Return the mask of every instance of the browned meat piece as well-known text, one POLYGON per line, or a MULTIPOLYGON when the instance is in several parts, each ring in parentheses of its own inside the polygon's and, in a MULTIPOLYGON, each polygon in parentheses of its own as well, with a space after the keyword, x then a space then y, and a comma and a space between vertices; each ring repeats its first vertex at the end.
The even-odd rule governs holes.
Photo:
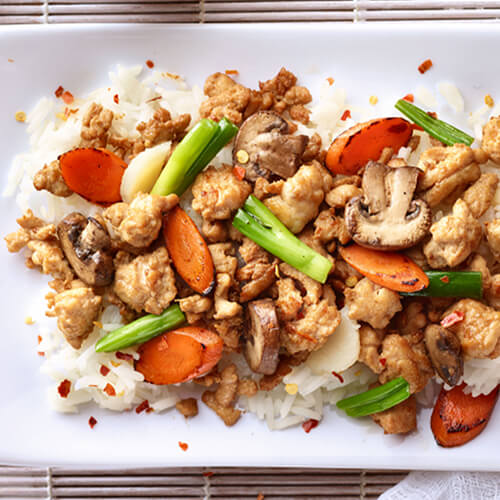
POLYGON ((91 288, 76 285, 79 287, 69 289, 57 294, 53 297, 54 313, 57 318, 57 323, 59 328, 64 335, 69 344, 75 349, 79 349, 84 341, 92 331, 94 327, 94 321, 97 320, 101 307, 102 298, 95 295, 91 288))
POLYGON ((91 105, 84 116, 82 120, 81 138, 80 147, 105 148, 107 143, 109 130, 114 116, 111 110, 103 108, 103 106, 94 102, 91 105))
POLYGON ((353 289, 345 289, 345 300, 349 310, 349 317, 354 320, 363 321, 367 323, 376 329, 385 328, 396 313, 402 309, 399 293, 393 291, 375 284, 367 278, 362 278, 353 289))
POLYGON ((17 231, 9 234, 4 238, 6 242, 8 251, 14 253, 19 251, 27 245, 32 240, 49 241, 57 239, 57 232, 55 224, 48 224, 34 215, 30 208, 26 213, 21 217, 16 220, 20 227, 17 231))
POLYGON ((323 243, 326 243, 336 239, 342 244, 344 245, 349 242, 351 238, 344 220, 342 217, 335 215, 335 209, 331 209, 323 210, 314 221, 314 237, 323 243))
POLYGON ((43 274, 49 274, 58 279, 68 282, 73 279, 73 273, 60 248, 56 241, 45 241, 33 240, 28 242, 27 247, 32 252, 30 257, 27 258, 26 263, 27 267, 39 269, 43 274))
POLYGON ((491 205, 494 199, 499 180, 497 175, 492 173, 487 173, 482 175, 472 186, 467 189, 463 195, 463 199, 468 205, 473 217, 477 219, 481 217, 488 209, 491 205))
POLYGON ((186 315, 187 320, 189 324, 193 324, 199 321, 203 318, 204 314, 210 310, 212 306, 212 299, 209 297, 203 297, 200 295, 192 295, 187 297, 186 297, 179 300, 179 307, 186 315))
POLYGON ((237 391, 238 395, 240 395, 248 397, 252 397, 257 394, 258 390, 258 388, 257 384, 254 380, 248 379, 241 379, 239 382, 237 391))
POLYGON ((245 237, 239 251, 246 264, 238 270, 236 276, 239 282, 243 282, 240 293, 240 302, 246 302, 252 300, 270 287, 276 279, 276 271, 277 259, 271 260, 271 256, 264 250, 251 240, 245 237))
POLYGON ((221 168, 210 167, 197 176, 192 188, 193 198, 192 206, 195 211, 201 214, 203 218, 209 221, 227 219, 231 217, 232 213, 242 206, 252 190, 251 186, 246 181, 238 179, 232 172, 232 165, 225 165, 221 168))
POLYGON ((432 365, 427 355, 422 333, 415 333, 410 335, 402 336, 395 334, 386 335, 382 344, 381 359, 385 359, 385 368, 379 376, 380 383, 383 384, 393 379, 401 376, 405 378, 410 386, 410 392, 413 394, 422 390, 433 376, 434 372, 432 365))
POLYGON ((177 292, 174 274, 170 266, 170 259, 166 248, 161 247, 150 253, 131 258, 130 254, 120 251, 115 258, 115 276, 114 291, 121 300, 138 312, 144 311, 154 314, 160 314, 171 302, 175 297, 177 292))
POLYGON ((73 192, 67 185, 63 177, 59 163, 60 162, 56 160, 45 166, 34 175, 33 183, 36 190, 46 190, 55 195, 55 196, 66 197, 70 196, 73 192))
POLYGON ((216 366, 211 372, 204 376, 193 379, 193 382, 198 385, 205 387, 210 387, 214 385, 219 384, 221 379, 220 374, 217 370, 216 366))
POLYGON ((447 309, 443 314, 444 317, 455 312, 464 314, 464 319, 447 328, 456 334, 461 343, 463 353, 468 356, 474 358, 482 358, 495 357, 499 355, 497 347, 500 336, 500 313, 476 300, 470 299, 462 299, 447 309))
POLYGON ((242 307, 239 303, 228 300, 229 292, 233 281, 230 275, 226 273, 217 273, 216 278, 216 286, 214 296, 214 303, 215 313, 213 317, 216 320, 228 319, 241 314, 242 312, 242 307))
POLYGON ((294 176, 286 180, 279 195, 271 197, 265 200, 264 203, 293 233, 299 233, 305 226, 310 221, 317 216, 319 207, 324 198, 325 192, 329 190, 331 186, 332 178, 318 162, 314 162, 309 165, 303 165, 294 176))
POLYGON ((491 117, 488 122, 484 125, 483 130, 482 144, 481 146, 485 153, 496 163, 500 163, 500 115, 495 117, 491 117))
POLYGON ((385 334, 385 330, 375 330, 363 323, 359 329, 360 343, 360 350, 358 360, 370 368, 374 373, 379 374, 384 370, 384 366, 380 360, 380 351, 385 334))
POLYGON ((130 204, 122 202, 113 204, 103 212, 103 216, 111 225, 113 236, 123 242, 137 248, 143 248, 148 246, 158 237, 163 221, 163 215, 173 208, 178 202, 178 196, 174 194, 163 196, 139 193, 130 204))
POLYGON ((403 310, 395 316, 395 325, 399 334, 404 335, 422 331, 427 326, 427 318, 423 303, 418 301, 414 301, 410 302, 407 302, 403 310))
POLYGON ((138 315, 136 311, 135 311, 122 301, 114 292, 111 287, 107 287, 104 292, 102 296, 103 296, 104 306, 108 303, 116 306, 119 310, 120 314, 123 319, 125 323, 129 323, 136 319, 138 315))
POLYGON ((305 150, 302 156, 302 163, 308 163, 314 160, 320 161, 321 155, 321 150, 322 142, 321 138, 318 133, 314 133, 309 139, 305 150))
POLYGON ((481 241, 482 229, 481 225, 473 216, 467 204, 462 199, 458 199, 453 206, 452 214, 445 216, 433 224, 430 229, 432 236, 431 240, 424 245, 424 253, 431 268, 455 267, 461 263, 477 248, 481 241))
POLYGON ((282 321, 289 321, 296 318, 302 306, 302 297, 299 290, 295 286, 293 280, 290 278, 282 278, 277 281, 278 297, 275 302, 279 319, 282 321))
POLYGON ((271 79, 264 82, 259 82, 259 87, 262 92, 270 92, 277 96, 284 96, 287 92, 289 90, 296 85, 297 79, 295 75, 283 67, 276 76, 271 79))
POLYGON ((177 402, 175 406, 178 411, 186 418, 195 417, 198 413, 198 406, 196 398, 187 398, 177 402))
POLYGON ((209 391, 205 391, 202 396, 202 401, 219 415, 227 426, 231 426, 236 423, 240 416, 241 412, 234 409, 234 402, 237 395, 239 381, 237 372, 234 364, 229 364, 221 373, 220 384, 215 392, 209 391))
POLYGON ((228 242, 226 243, 221 243, 208 245, 213 261, 215 269, 217 273, 224 273, 228 274, 232 277, 234 277, 237 268, 238 262, 236 257, 234 257, 235 251, 234 246, 228 242))
POLYGON ((227 75, 219 72, 211 75, 207 78, 204 87, 204 93, 209 97, 201 105, 199 110, 201 118, 209 118, 218 121, 224 117, 226 117, 238 126, 243 121, 243 113, 250 102, 252 94, 249 89, 237 83, 227 75))
POLYGON ((227 319, 219 320, 214 320, 210 322, 210 327, 216 331, 222 339, 226 350, 229 351, 235 351, 239 349, 240 337, 243 331, 243 319, 241 314, 227 319))
POLYGON ((148 148, 160 143, 168 141, 178 141, 183 137, 192 117, 188 114, 182 114, 173 120, 168 110, 160 107, 153 115, 153 117, 147 122, 142 122, 137 125, 137 130, 141 135, 145 147, 148 148))
POLYGON ((347 203, 350 199, 363 194, 362 190, 354 184, 342 184, 336 187, 335 187, 326 194, 325 200, 328 205, 333 208, 344 208, 347 203))
POLYGON ((214 243, 223 242, 228 239, 228 231, 226 226, 223 222, 217 221, 211 221, 203 220, 202 227, 202 233, 206 240, 210 243, 214 243))
POLYGON ((279 266, 280 275, 292 278, 296 282, 299 284, 299 288, 302 292, 303 300, 304 304, 307 305, 318 303, 322 295, 323 291, 322 285, 313 279, 286 263, 281 263, 279 266))
POLYGON ((426 193, 421 194, 422 198, 432 207, 437 205, 451 194, 463 191, 467 185, 477 180, 480 176, 480 171, 477 161, 482 159, 469 147, 463 144, 456 144, 451 147, 434 147, 427 150, 422 153, 417 166, 424 171, 424 175, 419 179, 418 191, 426 193))
POLYGON ((372 419, 384 429, 384 434, 406 434, 416 429, 417 428, 416 411, 416 401, 414 396, 411 396, 410 398, 395 406, 387 410, 371 415, 372 419))
POLYGON ((485 222, 484 226, 488 245, 493 255, 497 261, 500 261, 500 219, 496 219, 491 221, 485 222))
POLYGON ((283 180, 276 181, 271 183, 263 177, 258 177, 256 181, 254 186, 254 190, 253 194, 260 200, 262 200, 272 195, 279 195, 283 187, 285 181, 283 180))

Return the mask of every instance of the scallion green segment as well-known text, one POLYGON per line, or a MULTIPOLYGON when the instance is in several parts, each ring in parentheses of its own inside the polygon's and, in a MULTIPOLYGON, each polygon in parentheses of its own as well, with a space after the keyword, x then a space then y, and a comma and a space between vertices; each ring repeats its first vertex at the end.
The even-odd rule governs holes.
POLYGON ((242 209, 238 210, 233 221, 233 226, 250 239, 269 252, 300 271, 319 282, 325 283, 332 266, 331 262, 301 241, 292 233, 285 226, 263 203, 251 194, 247 199, 242 209))
POLYGON ((452 146, 457 143, 463 143, 469 146, 474 142, 474 138, 466 133, 443 121, 432 117, 428 113, 411 103, 403 99, 399 99, 395 105, 397 109, 413 122, 423 128, 430 135, 447 145, 452 146))
POLYGON ((189 186, 193 183, 196 177, 210 162, 225 145, 235 136, 239 128, 225 117, 220 120, 215 134, 203 151, 187 170, 179 185, 174 192, 180 196, 184 193, 189 186))
POLYGON ((469 271, 426 271, 426 274, 429 278, 429 286, 417 292, 407 293, 403 293, 400 295, 411 296, 448 297, 470 298, 481 299, 483 294, 482 277, 481 272, 469 271))
POLYGON ((96 343, 95 350, 98 352, 113 352, 134 345, 143 343, 164 332, 171 330, 185 322, 186 318, 177 303, 168 307, 159 315, 148 314, 124 326, 112 331, 96 343))
POLYGON ((183 182, 186 173, 212 140, 215 136, 218 130, 218 124, 212 120, 202 119, 182 140, 173 151, 166 165, 163 169, 151 192, 153 194, 161 195, 165 196, 172 193, 176 193, 183 182))
POLYGON ((402 402, 410 397, 410 391, 408 382, 402 377, 398 377, 383 385, 337 402, 337 407, 345 411, 349 416, 356 417, 360 417, 384 411, 402 402))

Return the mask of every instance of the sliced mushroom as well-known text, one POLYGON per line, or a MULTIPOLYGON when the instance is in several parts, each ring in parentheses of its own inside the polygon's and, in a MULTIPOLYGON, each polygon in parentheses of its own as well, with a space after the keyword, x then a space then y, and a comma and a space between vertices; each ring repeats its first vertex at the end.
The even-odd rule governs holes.
POLYGON ((275 112, 269 111, 261 111, 250 116, 242 125, 236 137, 233 149, 233 160, 236 165, 245 168, 245 177, 251 181, 256 181, 258 177, 268 178, 273 173, 285 178, 293 176, 300 165, 301 159, 308 142, 308 137, 304 135, 290 135, 287 121, 275 112))
POLYGON ((424 238, 432 222, 432 213, 427 203, 420 199, 413 199, 414 192, 416 187, 419 171, 416 167, 407 167, 391 168, 377 162, 369 162, 366 166, 362 181, 363 196, 358 196, 351 199, 346 206, 345 217, 347 228, 354 241, 363 246, 383 250, 398 250, 408 248, 414 245, 424 238))
POLYGON ((274 374, 277 368, 279 360, 279 325, 275 308, 272 299, 262 299, 254 301, 248 303, 247 309, 248 325, 247 340, 245 348, 246 357, 250 367, 254 372, 266 375, 270 375, 274 374))
POLYGON ((461 351, 461 345, 459 340, 454 333, 438 325, 429 325, 425 331, 425 343, 429 356, 434 367, 439 376, 450 386, 456 385, 460 379, 463 373, 463 357, 461 351))
POLYGON ((105 228, 94 217, 87 217, 77 212, 73 212, 64 218, 58 225, 57 230, 62 250, 73 269, 80 279, 90 286, 107 286, 113 281, 114 269, 111 248, 111 240, 105 228))

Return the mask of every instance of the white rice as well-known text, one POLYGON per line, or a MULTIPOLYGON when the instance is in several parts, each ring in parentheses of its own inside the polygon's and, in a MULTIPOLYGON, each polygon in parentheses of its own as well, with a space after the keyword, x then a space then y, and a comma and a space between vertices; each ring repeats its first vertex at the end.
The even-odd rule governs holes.
MULTIPOLYGON (((22 211, 29 208, 49 222, 56 222, 69 212, 76 211, 90 214, 100 209, 75 194, 66 199, 33 190, 32 178, 41 166, 78 145, 80 138, 81 118, 92 102, 97 102, 112 110, 117 117, 113 122, 112 131, 118 135, 134 137, 138 123, 149 119, 160 106, 169 110, 174 117, 182 113, 190 113, 193 126, 199 119, 198 109, 203 97, 202 90, 196 86, 188 88, 182 79, 173 79, 156 70, 141 80, 141 66, 129 68, 119 67, 109 74, 110 86, 96 90, 85 98, 77 98, 73 106, 79 110, 64 120, 57 117, 65 109, 58 100, 42 98, 27 118, 31 149, 15 158, 4 192, 7 196, 16 195, 16 201, 22 211), (119 94, 119 105, 114 102, 114 94, 119 94)), ((133 369, 133 362, 117 358, 115 353, 97 353, 93 347, 97 340, 123 323, 117 307, 109 306, 103 312, 100 323, 78 351, 70 347, 55 326, 54 320, 45 318, 41 306, 39 315, 35 317, 41 339, 38 350, 45 354, 40 371, 54 380, 48 391, 49 401, 54 409, 61 412, 77 412, 79 406, 90 402, 114 411, 128 410, 146 400, 157 413, 172 408, 185 392, 199 394, 200 390, 192 383, 175 386, 157 386, 143 382, 143 375, 133 369), (58 387, 63 380, 71 381, 71 391, 65 399, 59 396, 58 387), (109 383, 115 391, 116 396, 109 396, 104 390, 109 383), (102 365, 110 370, 105 377, 100 372, 102 365)), ((254 414, 271 429, 278 430, 299 424, 308 419, 321 420, 325 405, 333 405, 347 395, 365 390, 377 377, 362 364, 356 364, 342 373, 343 383, 331 373, 314 374, 307 365, 295 367, 273 391, 257 393, 253 398, 241 397, 238 402, 239 407, 254 414), (296 395, 286 391, 289 385, 297 385, 296 395)), ((363 109, 350 108, 357 116, 342 121, 343 113, 348 109, 345 91, 324 81, 319 90, 319 97, 311 108, 311 124, 307 127, 299 124, 299 133, 310 135, 317 131, 326 146, 341 132, 362 119, 366 114, 363 109)), ((489 392, 500 380, 500 360, 473 360, 466 362, 464 378, 475 394, 489 392)), ((463 100, 458 90, 449 84, 443 84, 438 88, 451 107, 458 113, 463 111, 463 100)), ((420 144, 415 152, 402 149, 399 154, 415 165, 422 151, 430 146, 428 135, 422 132, 420 144)), ((469 121, 480 141, 480 127, 488 117, 489 108, 483 107, 469 117, 469 121)), ((435 107, 437 103, 432 92, 421 85, 416 92, 417 100, 428 107, 435 107)), ((431 384, 418 397, 419 403, 426 406, 434 400, 436 385, 431 384)), ((231 146, 218 154, 213 164, 231 163, 231 146)), ((232 356, 231 361, 237 361, 240 374, 249 375, 249 370, 242 358, 232 356)), ((122 351, 137 358, 136 348, 129 348, 122 351)), ((190 209, 189 194, 183 199, 183 206, 190 209)), ((490 165, 484 168, 497 168, 490 165)))

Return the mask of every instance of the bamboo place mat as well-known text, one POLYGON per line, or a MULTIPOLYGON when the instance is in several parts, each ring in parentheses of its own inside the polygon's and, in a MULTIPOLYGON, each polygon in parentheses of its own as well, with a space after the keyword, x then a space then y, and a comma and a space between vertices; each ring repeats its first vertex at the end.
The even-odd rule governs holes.
MULTIPOLYGON (((165 468, 118 470, 0 466, 0 498, 17 499, 45 498, 51 500, 95 498, 128 499, 145 499, 158 498, 186 500, 204 499, 219 500, 256 500, 261 493, 266 500, 317 500, 332 499, 355 500, 373 499, 405 477, 406 472, 361 470, 242 468, 165 468)), ((274 22, 301 21, 328 21, 351 22, 437 20, 484 21, 497 22, 500 17, 500 1, 443 0, 439 1, 383 0, 304 0, 244 1, 227 2, 215 0, 148 0, 144 2, 131 0, 0 0, 0 24, 35 24, 104 22, 151 23, 274 22)))

